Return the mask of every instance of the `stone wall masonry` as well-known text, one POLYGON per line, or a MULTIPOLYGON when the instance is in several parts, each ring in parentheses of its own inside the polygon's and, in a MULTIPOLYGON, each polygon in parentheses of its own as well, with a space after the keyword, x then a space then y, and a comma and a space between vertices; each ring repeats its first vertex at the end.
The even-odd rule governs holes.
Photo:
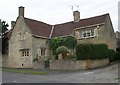
POLYGON ((33 69, 45 69, 45 61, 36 61, 34 62, 33 63, 33 69))
POLYGON ((75 61, 71 60, 51 60, 50 63, 50 69, 55 70, 80 70, 91 69, 99 67, 104 66, 109 64, 109 59, 100 59, 96 60, 79 60, 75 61))

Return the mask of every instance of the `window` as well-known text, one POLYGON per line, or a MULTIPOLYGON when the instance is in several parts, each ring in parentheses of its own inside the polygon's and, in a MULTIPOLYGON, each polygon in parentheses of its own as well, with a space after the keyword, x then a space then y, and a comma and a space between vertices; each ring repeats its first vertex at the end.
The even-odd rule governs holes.
POLYGON ((45 49, 41 49, 41 56, 45 56, 45 49))
POLYGON ((38 51, 37 52, 38 56, 45 56, 46 54, 46 48, 40 48, 36 50, 38 51))
POLYGON ((98 36, 98 29, 96 27, 95 29, 87 30, 81 32, 81 38, 88 38, 98 36))
POLYGON ((29 56, 29 51, 27 51, 27 56, 29 56))
POLYGON ((27 49, 20 49, 21 55, 22 57, 27 56, 29 56, 29 50, 27 49))
POLYGON ((87 31, 87 32, 86 36, 89 37, 91 36, 91 30, 87 31))

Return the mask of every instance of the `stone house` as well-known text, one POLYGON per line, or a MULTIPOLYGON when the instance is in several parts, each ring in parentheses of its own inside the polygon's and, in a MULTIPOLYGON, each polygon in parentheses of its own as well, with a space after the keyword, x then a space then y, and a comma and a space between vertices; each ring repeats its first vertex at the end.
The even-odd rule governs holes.
POLYGON ((117 31, 116 33, 117 41, 117 47, 120 48, 120 32, 117 31))
POLYGON ((16 20, 17 21, 12 21, 11 24, 12 29, 10 30, 8 35, 9 39, 9 52, 8 63, 8 67, 17 68, 32 68, 33 64, 33 57, 38 56, 40 56, 42 60, 42 58, 50 58, 51 54, 51 52, 49 49, 47 44, 46 43, 47 40, 52 38, 55 37, 61 36, 62 37, 69 36, 73 36, 77 38, 78 43, 103 43, 107 44, 110 49, 114 49, 115 50, 117 46, 117 40, 115 35, 110 17, 110 15, 108 14, 106 14, 89 18, 84 19, 80 19, 80 12, 78 11, 74 11, 73 13, 74 21, 72 21, 60 24, 52 25, 39 21, 31 19, 24 17, 24 7, 20 6, 22 7, 19 7, 19 14, 16 20))

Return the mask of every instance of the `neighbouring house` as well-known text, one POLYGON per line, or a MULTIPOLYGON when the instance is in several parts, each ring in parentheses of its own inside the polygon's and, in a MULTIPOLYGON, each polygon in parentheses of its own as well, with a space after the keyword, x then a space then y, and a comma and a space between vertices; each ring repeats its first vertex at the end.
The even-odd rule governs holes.
POLYGON ((120 32, 117 31, 116 33, 117 41, 118 48, 120 48, 120 32))
POLYGON ((117 40, 115 35, 110 17, 110 15, 108 14, 106 14, 89 18, 84 19, 80 19, 80 12, 78 11, 74 11, 73 13, 74 21, 72 21, 60 24, 52 25, 39 21, 27 18, 24 15, 24 7, 20 6, 22 7, 19 7, 19 14, 16 20, 11 22, 11 27, 12 27, 8 35, 9 39, 9 48, 8 67, 17 68, 32 68, 33 62, 33 58, 36 56, 40 56, 42 60, 42 58, 50 58, 51 54, 51 52, 48 47, 48 44, 45 42, 49 39, 60 36, 62 37, 69 36, 73 36, 77 38, 78 43, 102 43, 107 44, 110 49, 114 49, 114 51, 117 47, 117 40))

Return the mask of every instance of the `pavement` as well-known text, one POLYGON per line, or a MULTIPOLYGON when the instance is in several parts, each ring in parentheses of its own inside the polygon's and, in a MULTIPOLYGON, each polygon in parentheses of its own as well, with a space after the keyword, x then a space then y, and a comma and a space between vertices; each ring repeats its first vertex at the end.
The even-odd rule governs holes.
POLYGON ((120 82, 120 78, 118 78, 118 69, 120 66, 117 65, 120 63, 117 63, 113 64, 109 66, 101 68, 91 70, 77 71, 60 71, 44 70, 48 72, 48 74, 42 75, 26 74, 15 73, 9 72, 2 72, 2 83, 118 83, 119 80, 120 82))

